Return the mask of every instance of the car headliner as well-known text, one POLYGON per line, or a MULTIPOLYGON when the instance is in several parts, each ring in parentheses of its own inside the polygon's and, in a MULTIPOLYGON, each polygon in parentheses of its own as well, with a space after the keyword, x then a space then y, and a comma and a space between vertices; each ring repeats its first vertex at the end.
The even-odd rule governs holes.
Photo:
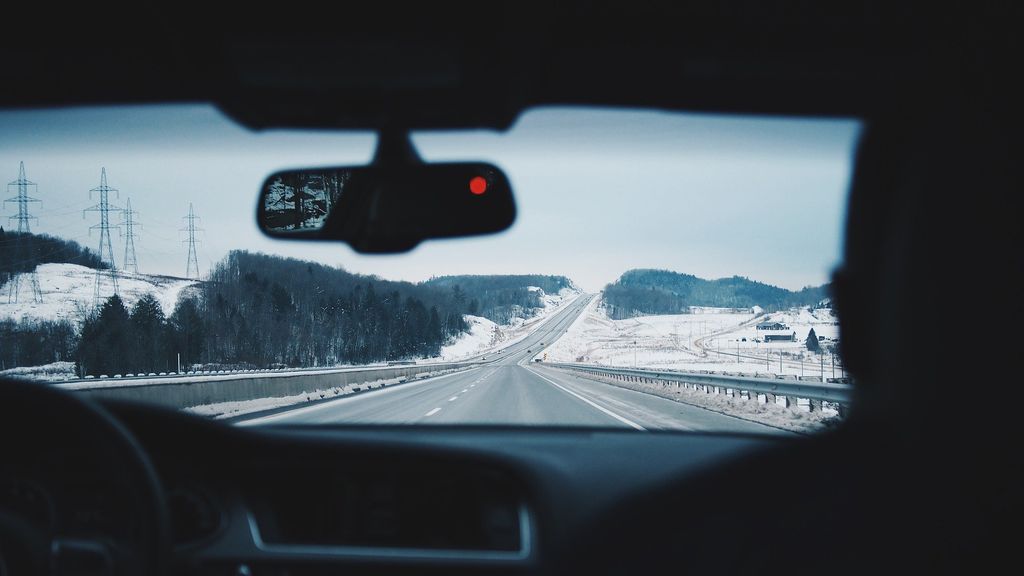
POLYGON ((910 102, 930 88, 923 75, 940 84, 957 69, 954 59, 943 57, 944 38, 971 27, 962 15, 953 12, 925 17, 909 8, 888 3, 732 2, 643 3, 639 2, 413 3, 380 2, 343 6, 338 16, 290 2, 287 8, 218 16, 177 3, 143 3, 132 7, 84 5, 65 10, 58 22, 44 14, 13 14, 0 42, 0 65, 9 81, 0 95, 0 107, 162 102, 211 101, 249 127, 436 128, 507 128, 522 110, 537 105, 601 105, 726 112, 867 117, 900 99, 910 102))

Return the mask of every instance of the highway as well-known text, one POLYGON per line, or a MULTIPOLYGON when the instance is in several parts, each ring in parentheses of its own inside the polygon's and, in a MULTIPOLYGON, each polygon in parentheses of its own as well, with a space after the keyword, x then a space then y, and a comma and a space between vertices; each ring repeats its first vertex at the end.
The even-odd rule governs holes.
POLYGON ((505 348, 503 354, 487 356, 490 362, 466 371, 389 387, 335 400, 238 422, 239 425, 274 424, 460 424, 612 427, 642 430, 669 429, 677 430, 754 433, 782 433, 778 429, 666 399, 583 378, 533 362, 533 358, 568 329, 593 296, 585 294, 541 324, 526 338, 505 348))

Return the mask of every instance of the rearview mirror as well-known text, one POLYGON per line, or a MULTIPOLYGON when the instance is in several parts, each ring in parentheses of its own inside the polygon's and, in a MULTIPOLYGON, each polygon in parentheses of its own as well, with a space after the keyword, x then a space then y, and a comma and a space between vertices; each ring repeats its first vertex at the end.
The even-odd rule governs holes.
POLYGON ((452 163, 448 164, 394 164, 284 171, 273 174, 265 181, 258 207, 258 224, 263 232, 273 237, 344 241, 360 252, 388 253, 408 251, 425 239, 458 237, 494 233, 507 229, 514 221, 516 211, 507 177, 497 167, 484 163, 452 163))

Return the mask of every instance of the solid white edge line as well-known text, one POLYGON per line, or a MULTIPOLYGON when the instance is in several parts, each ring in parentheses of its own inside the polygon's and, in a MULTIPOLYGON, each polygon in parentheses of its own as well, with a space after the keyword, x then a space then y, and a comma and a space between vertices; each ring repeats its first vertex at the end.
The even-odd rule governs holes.
POLYGON ((569 394, 579 399, 606 414, 640 431, 646 431, 646 428, 635 422, 599 405, 579 394, 570 390, 539 373, 531 368, 527 368, 530 372, 569 394))

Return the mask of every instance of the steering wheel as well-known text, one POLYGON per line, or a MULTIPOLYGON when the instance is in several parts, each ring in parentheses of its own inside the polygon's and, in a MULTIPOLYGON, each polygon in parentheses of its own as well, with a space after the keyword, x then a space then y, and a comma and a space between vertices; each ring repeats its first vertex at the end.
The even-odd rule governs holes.
POLYGON ((162 574, 169 547, 167 515, 162 489, 151 463, 131 434, 103 408, 76 395, 45 384, 0 378, 0 576, 29 576, 39 574, 162 574))

